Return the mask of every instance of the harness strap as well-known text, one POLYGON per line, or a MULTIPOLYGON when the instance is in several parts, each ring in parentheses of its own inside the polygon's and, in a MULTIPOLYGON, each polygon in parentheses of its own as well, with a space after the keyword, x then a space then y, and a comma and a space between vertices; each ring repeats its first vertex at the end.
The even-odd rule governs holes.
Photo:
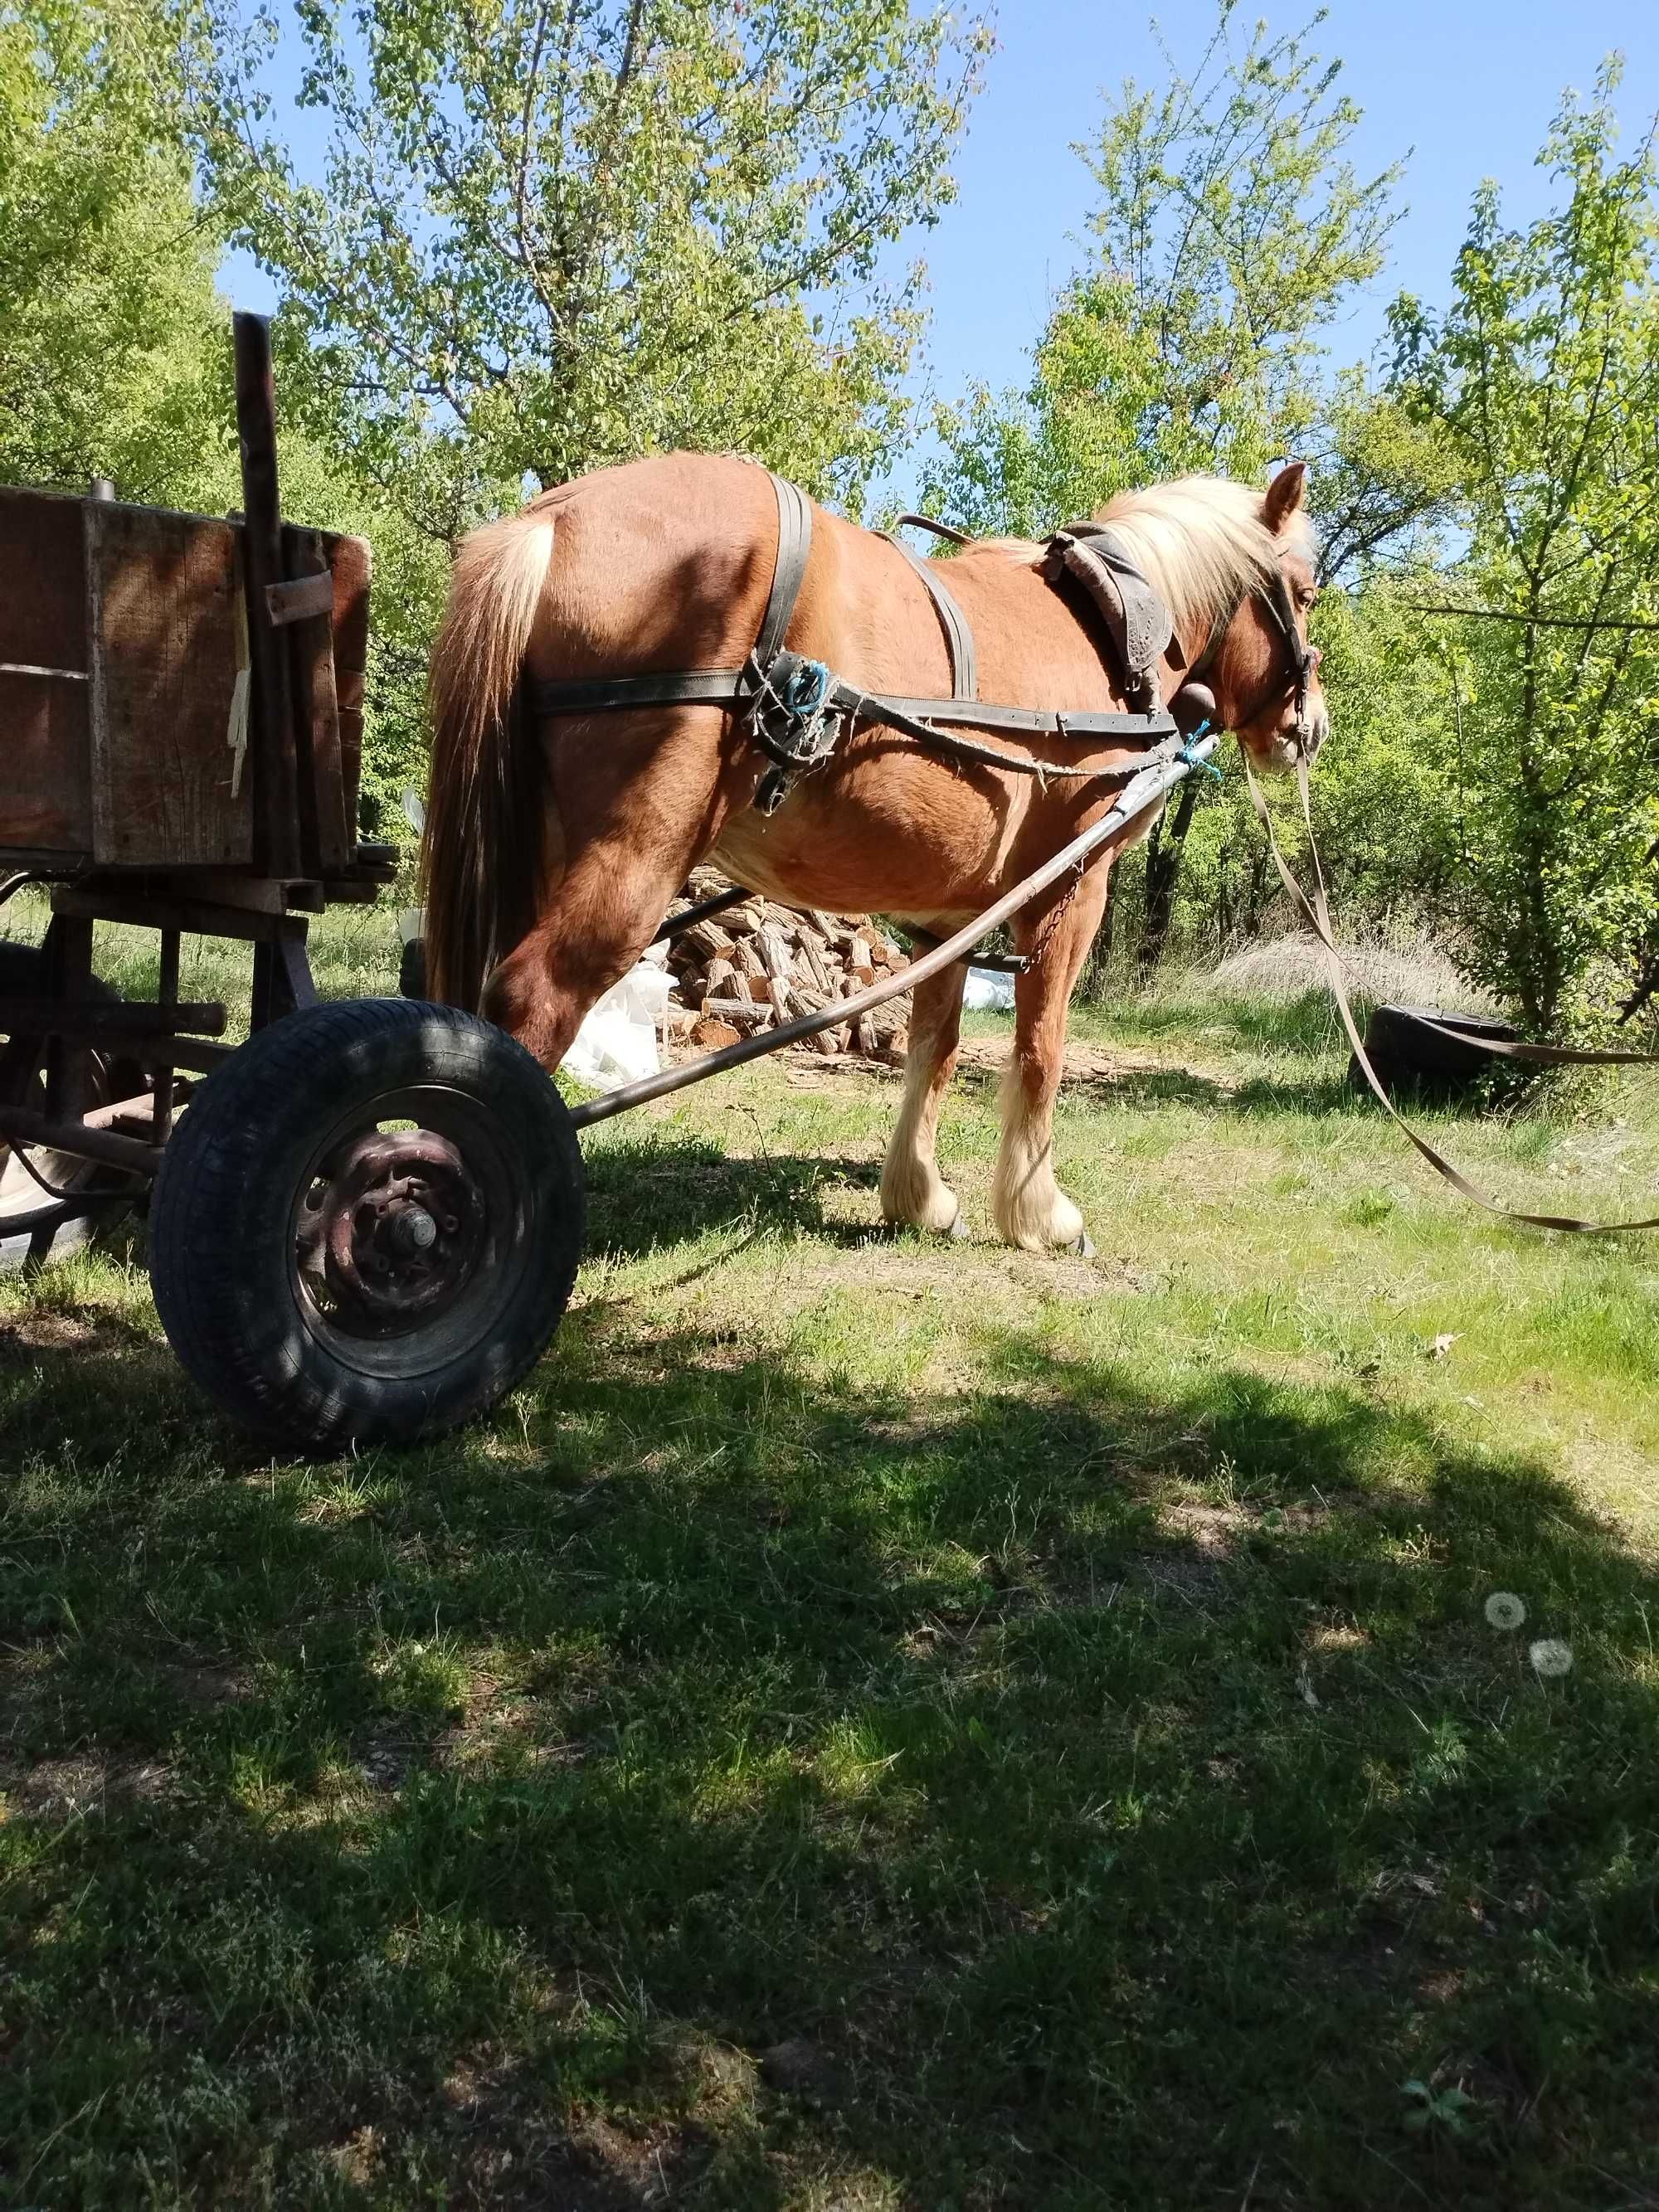
POLYGON ((1045 710, 978 702, 945 701, 881 694, 879 705, 915 719, 934 719, 954 726, 1078 739, 1164 734, 1176 727, 1174 718, 1164 708, 1149 712, 1045 710))
POLYGON ((1178 730, 1173 716, 1164 711, 1143 714, 1045 714, 1036 719, 1036 710, 1006 709, 1009 714, 1031 714, 1036 720, 1014 726, 1024 729, 1036 727, 1063 737, 1105 736, 1162 737, 1165 742, 1144 751, 1135 763, 1116 766, 1091 767, 1042 762, 976 744, 937 727, 912 710, 919 709, 948 721, 970 719, 959 714, 956 702, 897 699, 888 696, 865 694, 837 679, 829 695, 830 703, 855 720, 874 721, 908 736, 944 757, 1036 778, 1089 781, 1125 781, 1145 767, 1182 757, 1178 730))
POLYGON ((944 631, 950 659, 953 697, 957 700, 977 700, 976 655, 971 630, 957 604, 939 573, 935 563, 917 555, 912 548, 890 532, 877 533, 896 547, 922 580, 932 599, 944 631))
MULTIPOLYGON (((1126 713, 1070 713, 869 694, 836 680, 828 696, 827 704, 855 720, 890 726, 943 755, 1017 774, 1068 780, 1118 780, 1135 772, 1134 767, 1091 768, 1035 761, 956 737, 926 718, 994 730, 1055 736, 1066 739, 1167 738, 1179 734, 1175 719, 1165 710, 1143 715, 1126 713)), ((725 669, 534 685, 530 692, 532 711, 549 715, 627 711, 648 706, 686 703, 735 706, 749 697, 750 671, 725 669)))
POLYGON ((962 546, 971 545, 975 541, 970 533, 924 514, 907 513, 896 518, 895 527, 915 526, 927 531, 941 539, 962 546))
POLYGON ((701 704, 750 709, 753 737, 775 765, 763 780, 757 803, 768 813, 779 803, 793 775, 826 758, 835 744, 834 715, 848 727, 860 720, 890 726, 948 759, 1042 780, 1121 782, 1146 766, 1173 758, 1178 725, 1168 712, 1079 712, 1034 709, 978 702, 972 631, 933 567, 890 538, 925 581, 945 631, 958 696, 939 699, 867 694, 784 649, 783 644, 811 554, 811 504, 798 486, 768 470, 777 502, 779 536, 773 579, 754 650, 744 666, 542 683, 529 687, 532 711, 548 716, 627 711, 655 705, 701 704), (975 743, 935 726, 936 720, 996 732, 1051 736, 1075 741, 1165 739, 1132 766, 1085 767, 1038 761, 975 743), (787 697, 804 678, 812 696, 810 714, 787 697), (781 711, 780 729, 767 726, 781 711))
POLYGON ((810 556, 811 536, 811 507, 805 495, 792 482, 768 471, 778 507, 779 539, 773 580, 753 655, 755 663, 763 671, 782 647, 810 556))

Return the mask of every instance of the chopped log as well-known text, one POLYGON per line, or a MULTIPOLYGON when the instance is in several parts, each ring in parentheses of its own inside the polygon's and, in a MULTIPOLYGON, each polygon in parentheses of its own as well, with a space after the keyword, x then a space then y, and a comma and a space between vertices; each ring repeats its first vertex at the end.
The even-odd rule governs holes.
POLYGON ((791 948, 783 931, 769 923, 759 931, 753 940, 767 973, 775 980, 787 980, 791 963, 791 948))
POLYGON ((725 1020, 703 1016, 696 1020, 690 1032, 690 1040, 693 1043, 711 1048, 720 1048, 740 1042, 742 1031, 725 1020))
MULTIPOLYGON (((908 968, 909 959, 869 917, 787 908, 755 894, 682 934, 669 949, 668 967, 674 988, 670 1035, 681 1036, 687 1018, 698 1028, 706 1021, 744 1035, 828 1006, 908 968)), ((828 1058, 854 1048, 888 1060, 903 1051, 908 1036, 908 1000, 896 1000, 858 1021, 855 1032, 844 1024, 811 1040, 814 1050, 828 1058)), ((726 888, 717 870, 699 869, 681 896, 690 903, 726 888)))
POLYGON ((730 957, 734 942, 728 932, 712 919, 706 919, 690 926, 678 940, 690 947, 705 960, 719 957, 730 957))
POLYGON ((803 932, 800 946, 801 958, 812 986, 827 996, 832 988, 819 942, 811 935, 803 932))
POLYGON ((702 1011, 705 1017, 738 1025, 741 1030, 750 1030, 771 1025, 774 1010, 769 1004, 734 998, 705 1000, 702 1011))

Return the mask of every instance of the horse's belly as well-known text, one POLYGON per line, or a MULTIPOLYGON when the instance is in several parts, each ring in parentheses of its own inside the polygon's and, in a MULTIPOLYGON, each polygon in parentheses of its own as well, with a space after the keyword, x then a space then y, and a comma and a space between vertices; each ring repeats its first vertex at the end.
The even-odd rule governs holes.
POLYGON ((912 917, 973 912, 996 896, 1022 806, 1013 812, 934 764, 889 760, 882 764, 857 763, 836 775, 804 778, 774 817, 765 817, 750 806, 736 811, 723 827, 712 856, 734 879, 782 903, 842 913, 882 912, 912 917))

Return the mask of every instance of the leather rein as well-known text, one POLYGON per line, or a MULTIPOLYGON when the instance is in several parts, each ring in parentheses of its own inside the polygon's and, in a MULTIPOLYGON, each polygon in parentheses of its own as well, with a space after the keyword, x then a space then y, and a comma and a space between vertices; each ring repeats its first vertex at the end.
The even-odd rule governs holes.
MULTIPOLYGON (((954 693, 949 699, 868 693, 842 680, 823 665, 785 649, 784 640, 806 570, 811 540, 811 504, 799 486, 768 471, 778 504, 779 537, 773 579, 755 646, 742 666, 538 684, 528 687, 532 712, 546 716, 617 712, 657 705, 704 704, 745 709, 749 733, 773 765, 762 778, 754 802, 763 814, 773 813, 799 775, 826 761, 856 725, 883 725, 950 760, 1048 780, 1123 783, 1146 766, 1181 757, 1187 742, 1182 721, 1156 698, 1140 711, 1068 712, 981 702, 971 629, 934 565, 889 537, 919 575, 933 601, 950 655, 954 693), (1127 766, 1083 767, 1044 762, 981 744, 937 726, 941 720, 957 727, 1081 741, 1121 738, 1146 747, 1140 761, 1127 766)), ((1299 635, 1282 574, 1256 594, 1290 649, 1297 700, 1304 705, 1314 659, 1299 635)), ((1237 606, 1218 624, 1182 688, 1185 693, 1211 663, 1237 606)), ((1188 725, 1213 712, 1213 701, 1201 690, 1194 692, 1188 725)), ((962 543, 962 534, 923 517, 902 518, 962 543)), ((1110 538, 1098 525, 1077 525, 1072 535, 1110 538)))

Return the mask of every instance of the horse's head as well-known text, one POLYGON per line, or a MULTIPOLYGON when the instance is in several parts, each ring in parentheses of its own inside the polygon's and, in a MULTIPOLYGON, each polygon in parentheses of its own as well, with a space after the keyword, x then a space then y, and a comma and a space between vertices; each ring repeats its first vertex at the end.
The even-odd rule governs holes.
POLYGON ((1216 725, 1235 732, 1259 769, 1285 773, 1304 761, 1310 764, 1329 732, 1329 718, 1318 675, 1321 653, 1308 643, 1307 617, 1318 594, 1303 509, 1306 464, 1294 461, 1273 479, 1261 502, 1261 519, 1273 542, 1278 565, 1271 576, 1245 593, 1210 655, 1203 675, 1217 702, 1216 725))

